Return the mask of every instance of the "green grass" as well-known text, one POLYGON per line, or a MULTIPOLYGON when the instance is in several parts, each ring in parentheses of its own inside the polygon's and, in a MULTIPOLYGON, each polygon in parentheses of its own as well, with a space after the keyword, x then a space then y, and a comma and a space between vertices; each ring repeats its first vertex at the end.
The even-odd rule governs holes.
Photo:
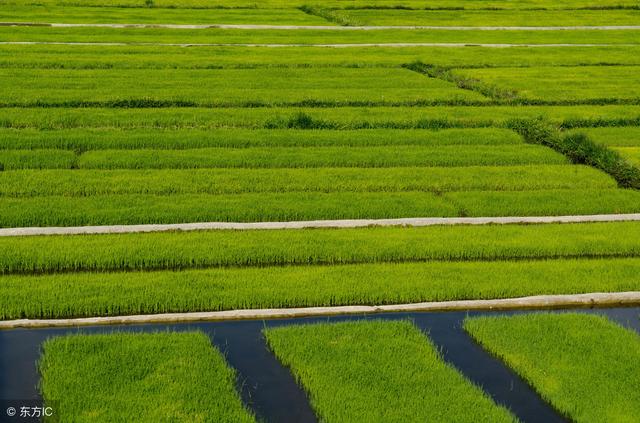
POLYGON ((419 62, 448 67, 542 66, 612 65, 640 65, 640 46, 578 47, 538 47, 534 49, 523 47, 513 47, 506 49, 467 47, 456 48, 436 47, 407 47, 403 48, 383 47, 362 47, 354 55, 352 49, 330 49, 319 47, 283 47, 275 49, 259 49, 251 47, 202 47, 186 49, 182 47, 121 46, 61 45, 0 45, 0 68, 120 69, 161 69, 165 68, 180 69, 200 69, 266 67, 328 67, 332 66, 355 67, 397 67, 406 63, 419 62))
POLYGON ((580 215, 622 213, 636 213, 640 211, 640 192, 634 190, 601 189, 597 190, 547 190, 512 192, 481 191, 477 192, 454 192, 438 195, 426 192, 400 192, 364 193, 341 192, 327 193, 258 193, 223 195, 191 194, 161 196, 151 195, 103 195, 83 197, 48 196, 16 199, 8 198, 0 199, 0 206, 3 212, 0 218, 0 227, 65 226, 139 224, 225 221, 238 222, 313 220, 322 219, 376 219, 416 217, 525 216, 580 215))
POLYGON ((621 156, 625 158, 632 164, 640 168, 640 147, 615 147, 611 149, 618 152, 621 156))
POLYGON ((492 31, 472 30, 468 31, 392 29, 370 31, 300 30, 293 31, 280 29, 265 30, 227 29, 202 29, 184 30, 149 28, 99 28, 1 27, 0 32, 0 41, 63 42, 97 42, 199 44, 321 44, 398 43, 459 43, 468 44, 491 43, 528 44, 605 44, 609 45, 638 44, 640 40, 640 30, 610 30, 606 31, 576 30, 528 31, 524 30, 506 31, 492 31))
POLYGON ((609 66, 605 67, 597 66, 564 67, 558 68, 541 66, 528 68, 473 69, 453 71, 453 75, 474 81, 484 87, 493 87, 497 89, 513 92, 517 99, 524 100, 567 102, 588 101, 593 103, 608 102, 640 98, 640 68, 623 66, 609 66))
MULTIPOLYGON (((270 147, 231 149, 223 148, 213 148, 181 150, 104 150, 84 153, 78 158, 77 167, 85 169, 178 169, 201 168, 302 168, 325 167, 383 167, 406 166, 447 166, 560 164, 567 163, 566 158, 546 147, 529 145, 499 146, 461 146, 457 145, 432 147, 410 146, 396 146, 378 147, 270 147)), ((3 156, 0 152, 0 163, 3 156)))
POLYGON ((0 170, 33 169, 68 169, 75 167, 77 158, 73 152, 69 151, 50 149, 36 149, 32 150, 0 150, 0 170))
POLYGON ((455 420, 461 422, 489 421, 496 422, 517 421, 507 410, 496 405, 487 394, 464 378, 455 368, 444 363, 439 352, 423 333, 408 321, 360 321, 330 324, 294 325, 264 330, 268 344, 283 364, 290 367, 293 374, 307 392, 312 406, 322 422, 359 421, 378 422, 431 421, 455 420))
POLYGON ((462 26, 469 26, 473 27, 486 26, 521 26, 525 27, 538 26, 576 26, 637 25, 640 20, 640 12, 636 10, 609 10, 605 13, 598 10, 574 10, 570 12, 563 10, 543 11, 539 10, 525 11, 521 10, 479 11, 445 11, 387 10, 383 11, 372 9, 367 10, 352 10, 342 11, 337 14, 346 20, 355 22, 360 25, 387 25, 462 26))
POLYGON ((196 9, 174 8, 134 8, 47 6, 14 6, 10 8, 0 8, 0 21, 5 22, 73 23, 128 24, 254 24, 269 25, 331 25, 327 21, 321 18, 307 14, 297 9, 214 9, 204 12, 196 9))
MULTIPOLYGON (((463 0, 438 0, 425 5, 423 0, 322 0, 322 6, 330 8, 392 8, 399 7, 421 9, 428 7, 432 8, 499 9, 538 9, 542 8, 557 9, 566 9, 590 7, 595 8, 602 8, 622 6, 638 6, 635 2, 628 0, 607 0, 595 2, 591 0, 573 0, 560 2, 549 0, 519 0, 515 1, 495 0, 489 0, 478 2, 471 2, 463 0)), ((204 8, 208 9, 225 8, 288 8, 299 7, 309 3, 309 0, 264 0, 258 3, 253 0, 154 0, 153 8, 204 8)), ((149 7, 141 0, 5 0, 4 5, 30 5, 34 4, 43 5, 82 6, 136 7, 140 8, 149 7)))
POLYGON ((290 230, 214 231, 68 236, 38 236, 6 238, 0 244, 0 273, 24 273, 161 269, 180 269, 200 267, 252 266, 318 264, 335 264, 448 260, 543 259, 570 257, 634 257, 640 255, 640 224, 633 222, 614 223, 474 226, 443 226, 420 228, 385 228, 290 230))
POLYGON ((355 68, 324 68, 203 69, 189 70, 160 69, 156 70, 129 69, 117 72, 107 69, 75 70, 57 69, 0 69, 0 101, 0 105, 9 106, 126 107, 182 107, 205 106, 209 107, 307 105, 403 105, 449 103, 481 103, 486 99, 480 94, 458 88, 450 82, 423 76, 405 69, 355 68))
POLYGON ((111 194, 151 194, 162 195, 185 194, 225 194, 275 192, 374 192, 427 191, 433 192, 488 190, 511 191, 546 189, 579 189, 616 188, 616 182, 604 173, 586 166, 568 165, 540 165, 536 166, 469 166, 461 168, 451 167, 357 168, 261 169, 182 169, 140 170, 21 170, 0 173, 0 195, 7 197, 27 197, 52 195, 85 196, 111 194))
POLYGON ((504 126, 512 119, 532 119, 543 116, 566 128, 590 126, 640 125, 640 106, 626 105, 585 105, 581 106, 500 106, 466 107, 456 106, 421 107, 349 107, 315 108, 223 108, 217 109, 195 108, 135 108, 125 109, 103 108, 4 108, 0 117, 0 128, 29 129, 67 129, 80 128, 113 129, 220 129, 224 128, 271 129, 366 129, 370 128, 411 129, 432 129, 473 127, 504 126))
POLYGON ((378 147, 401 146, 439 147, 444 146, 500 146, 509 149, 522 147, 523 139, 514 132, 504 129, 492 128, 432 130, 406 130, 384 129, 358 130, 304 130, 288 129, 250 130, 229 128, 204 130, 183 128, 179 129, 159 128, 129 129, 109 129, 77 128, 65 130, 44 130, 0 128, 0 149, 66 149, 81 152, 94 150, 133 149, 178 150, 204 148, 239 148, 258 147, 262 148, 293 147, 378 147))
POLYGON ((118 422, 123 421, 156 422, 162 420, 190 422, 252 422, 256 420, 243 405, 235 388, 237 378, 235 371, 228 367, 222 355, 212 347, 210 339, 202 333, 195 332, 179 333, 166 332, 149 334, 135 333, 116 333, 96 335, 77 334, 51 338, 44 342, 42 357, 39 366, 42 377, 41 388, 45 400, 55 404, 56 417, 64 421, 85 422, 118 422))
POLYGON ((468 262, 388 263, 330 266, 296 266, 249 268, 231 268, 173 271, 98 273, 71 273, 35 276, 29 275, 0 276, 0 319, 40 319, 228 310, 237 309, 389 304, 437 301, 507 298, 537 295, 640 291, 640 259, 623 259, 468 262))
POLYGON ((503 360, 530 383, 539 393, 566 417, 575 422, 625 422, 634 421, 640 413, 640 383, 636 376, 640 370, 640 338, 637 333, 623 328, 603 317, 581 314, 534 314, 509 317, 483 317, 466 320, 464 325, 466 330, 485 347, 503 360))
POLYGON ((605 127, 601 128, 581 128, 574 131, 584 133, 590 137, 596 143, 612 147, 640 147, 640 127, 612 127, 610 128, 605 127))

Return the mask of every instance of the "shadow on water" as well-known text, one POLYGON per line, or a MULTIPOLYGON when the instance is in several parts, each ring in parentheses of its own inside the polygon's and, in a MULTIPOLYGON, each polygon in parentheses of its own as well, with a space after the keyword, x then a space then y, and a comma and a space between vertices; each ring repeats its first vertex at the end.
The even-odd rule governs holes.
MULTIPOLYGON (((201 330, 210 336, 212 343, 224 353, 228 362, 239 374, 238 386, 243 400, 260 419, 270 422, 313 422, 317 421, 304 392, 296 383, 288 369, 284 368, 268 349, 262 333, 262 328, 299 323, 333 322, 363 319, 410 319, 429 336, 442 353, 444 360, 454 366, 469 379, 482 388, 498 403, 508 408, 523 422, 557 422, 566 421, 532 390, 525 381, 484 350, 463 331, 462 320, 468 316, 532 313, 541 311, 477 311, 467 312, 396 313, 354 316, 312 317, 303 318, 259 321, 254 320, 173 324, 122 325, 69 328, 18 329, 0 331, 0 399, 39 399, 37 361, 40 355, 42 342, 49 337, 72 333, 106 333, 114 331, 148 332, 201 330)), ((617 308, 613 309, 590 309, 554 310, 554 312, 576 311, 587 313, 603 314, 625 327, 640 332, 639 308, 617 308)))

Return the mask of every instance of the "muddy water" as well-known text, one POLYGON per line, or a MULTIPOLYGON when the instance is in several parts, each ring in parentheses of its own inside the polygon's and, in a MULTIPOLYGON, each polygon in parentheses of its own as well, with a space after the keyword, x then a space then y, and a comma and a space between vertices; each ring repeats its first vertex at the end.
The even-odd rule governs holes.
MULTIPOLYGON (((419 328, 427 334, 441 351, 445 360, 454 366, 468 378, 486 391, 496 402, 507 407, 524 422, 558 422, 564 420, 519 377, 503 364, 485 351, 462 330, 462 322, 465 317, 470 316, 522 313, 526 311, 510 311, 506 312, 467 312, 392 313, 363 316, 340 316, 317 318, 303 318, 261 321, 209 322, 188 324, 161 324, 104 326, 75 328, 33 329, 17 329, 0 331, 0 399, 39 399, 38 383, 39 379, 36 363, 40 355, 42 342, 49 337, 72 333, 107 333, 115 330, 139 332, 201 330, 210 336, 213 344, 224 353, 229 363, 239 373, 238 388, 244 402, 261 418, 269 422, 317 422, 304 392, 295 382, 291 374, 268 350, 261 332, 265 326, 276 326, 298 323, 332 322, 362 319, 412 319, 419 328)), ((616 308, 612 309, 579 309, 570 311, 602 314, 630 329, 640 332, 639 308, 616 308)), ((570 310, 554 310, 560 313, 570 310)))

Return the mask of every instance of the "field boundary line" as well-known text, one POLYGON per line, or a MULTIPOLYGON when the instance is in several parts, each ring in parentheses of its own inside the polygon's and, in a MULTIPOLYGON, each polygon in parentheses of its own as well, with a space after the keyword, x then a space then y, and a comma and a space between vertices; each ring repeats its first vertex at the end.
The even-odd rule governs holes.
POLYGON ((270 43, 160 43, 138 42, 74 42, 52 41, 0 41, 0 45, 57 45, 80 46, 146 46, 169 47, 250 47, 277 48, 306 47, 341 48, 385 47, 394 48, 423 47, 434 47, 455 48, 474 47, 497 48, 526 47, 534 48, 538 47, 543 48, 553 47, 558 48, 566 47, 570 48, 583 47, 636 47, 640 44, 628 43, 621 44, 575 43, 548 43, 544 44, 510 43, 353 43, 319 44, 291 43, 284 44, 270 43))
POLYGON ((503 299, 446 301, 388 305, 316 307, 265 309, 243 309, 223 311, 174 313, 63 319, 25 319, 0 321, 0 329, 55 327, 68 327, 102 325, 193 322, 204 321, 222 321, 256 319, 273 319, 320 316, 371 314, 397 312, 456 311, 481 310, 549 309, 554 308, 577 307, 629 306, 640 304, 640 292, 636 291, 626 292, 573 294, 561 295, 541 295, 503 299))
POLYGON ((172 24, 118 23, 56 23, 34 22, 0 22, 0 26, 9 27, 21 27, 82 28, 87 27, 120 29, 133 28, 182 29, 231 29, 254 30, 312 30, 335 31, 364 31, 387 30, 432 30, 455 31, 559 31, 582 30, 640 30, 640 25, 598 25, 588 26, 584 25, 572 26, 449 26, 415 25, 344 26, 338 25, 271 25, 249 24, 172 24))
POLYGON ((640 221, 640 213, 633 214, 576 215, 560 216, 490 217, 434 217, 383 219, 363 219, 321 220, 278 222, 211 222, 167 224, 115 225, 93 226, 57 227, 36 227, 6 228, 0 229, 0 237, 51 235, 106 234, 128 233, 139 233, 173 231, 218 230, 268 230, 291 229, 332 228, 358 228, 376 226, 384 227, 395 226, 418 227, 444 225, 477 225, 500 224, 534 224, 557 223, 583 223, 606 222, 640 221))

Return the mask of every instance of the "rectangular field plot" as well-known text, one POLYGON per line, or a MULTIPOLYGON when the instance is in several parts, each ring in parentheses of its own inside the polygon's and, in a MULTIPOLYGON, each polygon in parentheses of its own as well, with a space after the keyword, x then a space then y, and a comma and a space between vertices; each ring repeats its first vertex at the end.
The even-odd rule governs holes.
POLYGON ((481 94, 457 88, 453 83, 427 77, 405 69, 351 68, 298 69, 294 68, 266 68, 260 69, 159 70, 130 70, 115 72, 109 70, 19 69, 0 69, 0 102, 6 105, 121 106, 137 107, 156 106, 236 106, 325 104, 329 105, 410 104, 426 104, 442 102, 482 102, 486 100, 481 94))
POLYGON ((204 12, 200 9, 168 8, 137 8, 93 7, 61 6, 57 7, 41 6, 15 6, 13 7, 0 7, 0 22, 55 23, 100 24, 171 24, 182 25, 186 24, 199 25, 232 24, 277 25, 332 25, 332 23, 320 17, 308 14, 296 9, 211 9, 204 12))
POLYGON ((618 127, 608 128, 581 128, 574 131, 586 134, 592 140, 598 144, 604 145, 615 151, 632 164, 640 169, 640 127, 618 127))
POLYGON ((527 11, 519 10, 465 11, 421 10, 370 10, 348 10, 336 12, 342 18, 353 25, 388 25, 445 26, 494 27, 499 26, 510 27, 517 26, 526 27, 575 26, 615 26, 636 25, 640 24, 640 10, 609 10, 605 12, 593 10, 552 11, 536 10, 527 11))
POLYGON ((159 421, 168 419, 178 421, 216 421, 255 422, 254 418, 243 405, 235 389, 236 381, 235 372, 227 366, 222 355, 213 348, 208 337, 201 333, 157 333, 153 334, 131 333, 116 333, 105 335, 70 335, 50 339, 45 342, 43 355, 39 365, 42 377, 41 388, 44 399, 56 403, 56 415, 64 421, 100 422, 109 421, 159 421))
POLYGON ((578 422, 595 422, 608 421, 613 422, 634 421, 640 413, 640 381, 637 376, 640 371, 640 338, 637 333, 622 328, 603 317, 580 314, 532 314, 510 317, 482 317, 465 320, 465 328, 474 338, 495 355, 502 359, 525 379, 565 417, 578 422))
POLYGON ((467 226, 437 226, 418 228, 387 228, 280 230, 171 232, 161 233, 93 235, 6 237, 0 245, 0 273, 5 274, 83 271, 110 271, 176 269, 199 267, 336 264, 445 260, 484 260, 543 259, 582 257, 637 257, 640 253, 640 224, 636 222, 610 223, 467 226))
POLYGON ((293 374, 307 392, 312 406, 322 421, 331 422, 356 421, 378 422, 389 421, 440 421, 451 419, 462 422, 488 421, 497 422, 512 422, 516 419, 505 409, 496 405, 486 394, 467 380, 451 366, 445 364, 433 344, 410 322, 361 321, 344 323, 289 326, 264 330, 268 344, 283 364, 290 367, 293 374))
POLYGON ((0 319, 40 319, 247 309, 411 303, 439 301, 510 298, 537 295, 640 291, 640 259, 575 259, 456 262, 452 261, 434 261, 422 263, 385 263, 327 266, 275 266, 255 268, 239 268, 187 269, 179 272, 166 271, 94 273, 63 273, 44 275, 0 275, 0 319))
POLYGON ((453 74, 488 87, 493 87, 513 93, 516 98, 528 100, 549 101, 561 103, 586 101, 594 103, 603 102, 614 102, 618 100, 631 100, 640 98, 640 67, 628 66, 583 66, 579 67, 546 67, 455 70, 453 74))

